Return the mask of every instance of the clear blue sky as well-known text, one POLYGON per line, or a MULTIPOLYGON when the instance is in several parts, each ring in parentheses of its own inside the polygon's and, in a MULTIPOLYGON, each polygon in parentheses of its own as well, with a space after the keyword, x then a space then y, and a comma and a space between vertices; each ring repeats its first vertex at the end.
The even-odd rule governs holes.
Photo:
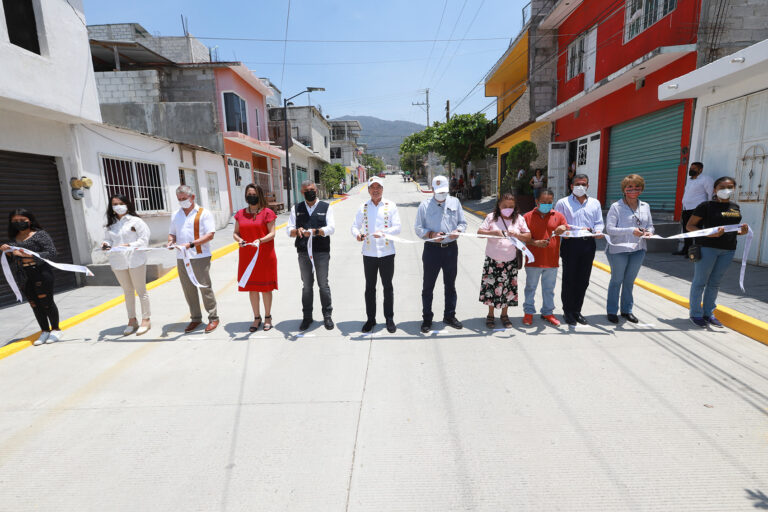
MULTIPOLYGON (((269 77, 286 95, 292 95, 308 86, 325 86, 326 92, 312 94, 311 102, 333 117, 348 115, 371 115, 385 119, 426 123, 425 111, 410 103, 424 101, 423 88, 430 87, 431 119, 445 119, 445 101, 450 98, 453 108, 495 63, 521 28, 521 8, 528 2, 516 0, 408 0, 369 0, 355 1, 291 0, 288 39, 357 40, 504 38, 495 40, 430 43, 356 43, 352 44, 288 42, 283 77, 283 51, 288 0, 257 1, 249 0, 218 1, 202 0, 84 0, 85 14, 89 24, 138 22, 151 33, 163 35, 182 35, 180 14, 188 17, 190 33, 199 38, 221 37, 281 39, 280 43, 200 39, 209 47, 218 46, 219 60, 241 60, 258 75, 269 77), (445 15, 439 23, 445 5, 445 15)), ((453 113, 477 112, 487 106, 493 98, 485 98, 481 84, 453 113)), ((297 99, 297 104, 306 104, 306 95, 297 99)), ((491 118, 495 113, 492 106, 486 111, 491 118)))

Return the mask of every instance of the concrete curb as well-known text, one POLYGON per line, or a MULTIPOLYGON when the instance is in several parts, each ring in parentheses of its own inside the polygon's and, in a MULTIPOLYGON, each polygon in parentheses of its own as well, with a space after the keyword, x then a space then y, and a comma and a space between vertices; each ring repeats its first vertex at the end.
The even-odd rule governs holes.
MULTIPOLYGON (((60 322, 60 326, 61 330, 66 330, 98 315, 120 304, 124 303, 125 299, 124 295, 121 295, 101 304, 60 322)), ((38 331, 19 340, 4 346, 0 347, 0 360, 31 346, 36 341, 42 332, 38 331)), ((177 268, 174 268, 161 277, 147 284, 147 290, 153 289, 178 277, 178 273, 177 268)), ((218 259, 231 253, 238 249, 238 244, 234 242, 213 251, 211 261, 218 259)), ((335 200, 330 203, 332 205, 349 198, 346 196, 335 200)), ((276 231, 286 227, 287 222, 276 227, 276 231)))
MULTIPOLYGON (((768 345, 768 323, 759 320, 728 307, 724 306, 718 305, 716 309, 717 317, 725 326, 733 330, 758 341, 764 344, 768 345)), ((688 299, 662 287, 640 279, 636 279, 634 284, 674 303, 687 309, 691 308, 688 299)), ((602 262, 593 261, 593 266, 610 274, 610 267, 602 262)), ((463 206, 465 210, 483 218, 487 215, 487 213, 474 210, 463 206)))

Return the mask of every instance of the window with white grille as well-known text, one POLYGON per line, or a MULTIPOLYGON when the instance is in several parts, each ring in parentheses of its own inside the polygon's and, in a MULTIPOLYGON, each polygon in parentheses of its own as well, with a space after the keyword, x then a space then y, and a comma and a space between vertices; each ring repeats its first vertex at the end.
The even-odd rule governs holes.
POLYGON ((629 41, 674 10, 677 4, 677 0, 627 0, 626 4, 625 27, 625 42, 629 41))
POLYGON ((581 35, 568 46, 568 72, 567 79, 569 80, 573 78, 584 71, 585 36, 581 35))
POLYGON ((219 196, 218 175, 214 172, 207 172, 207 181, 208 203, 208 209, 215 211, 221 211, 219 196))
POLYGON ((151 213, 167 211, 166 185, 163 170, 160 164, 102 156, 102 163, 105 182, 108 195, 123 194, 129 198, 134 204, 137 212, 151 213))
POLYGON ((579 141, 577 157, 577 165, 580 166, 586 165, 587 163, 588 140, 586 138, 579 141))

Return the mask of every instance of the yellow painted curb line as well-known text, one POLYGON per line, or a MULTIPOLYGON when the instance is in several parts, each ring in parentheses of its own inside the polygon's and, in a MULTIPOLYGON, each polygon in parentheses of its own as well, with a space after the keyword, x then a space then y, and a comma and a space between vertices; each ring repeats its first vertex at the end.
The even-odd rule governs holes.
MULTIPOLYGON (((66 330, 98 315, 119 304, 124 303, 125 299, 124 295, 121 295, 60 322, 60 326, 61 330, 66 330)), ((40 330, 16 342, 0 347, 0 360, 31 346, 41 333, 40 330)), ((177 268, 172 268, 171 270, 159 278, 147 284, 147 289, 153 289, 178 277, 178 272, 177 268)), ((238 244, 234 242, 213 251, 212 252, 212 261, 234 252, 238 248, 238 244)), ((287 222, 276 227, 277 230, 287 227, 287 222)), ((330 204, 335 204, 341 200, 337 200, 330 204)))
MULTIPOLYGON (((767 345, 768 345, 768 323, 759 320, 728 307, 724 306, 718 305, 716 309, 718 320, 731 329, 767 345)), ((684 297, 669 290, 641 279, 636 279, 634 284, 685 308, 690 309, 689 300, 684 297)), ((610 266, 601 262, 593 261, 593 266, 610 274, 610 266)), ((477 211, 464 207, 464 209, 482 217, 486 217, 486 213, 477 211)))

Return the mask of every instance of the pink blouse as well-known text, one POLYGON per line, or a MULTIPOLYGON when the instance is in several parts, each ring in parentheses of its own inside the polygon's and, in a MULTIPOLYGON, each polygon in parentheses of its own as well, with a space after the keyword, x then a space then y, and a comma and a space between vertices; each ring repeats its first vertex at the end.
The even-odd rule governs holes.
MULTIPOLYGON (((508 262, 512 260, 516 257, 517 250, 513 242, 507 239, 487 239, 485 255, 498 262, 508 262)), ((501 232, 506 230, 516 234, 528 233, 529 230, 522 215, 518 215, 516 221, 513 223, 500 217, 494 222, 493 217, 493 213, 487 215, 480 228, 482 230, 488 230, 499 229, 501 232), (504 226, 505 221, 507 227, 504 226)))

